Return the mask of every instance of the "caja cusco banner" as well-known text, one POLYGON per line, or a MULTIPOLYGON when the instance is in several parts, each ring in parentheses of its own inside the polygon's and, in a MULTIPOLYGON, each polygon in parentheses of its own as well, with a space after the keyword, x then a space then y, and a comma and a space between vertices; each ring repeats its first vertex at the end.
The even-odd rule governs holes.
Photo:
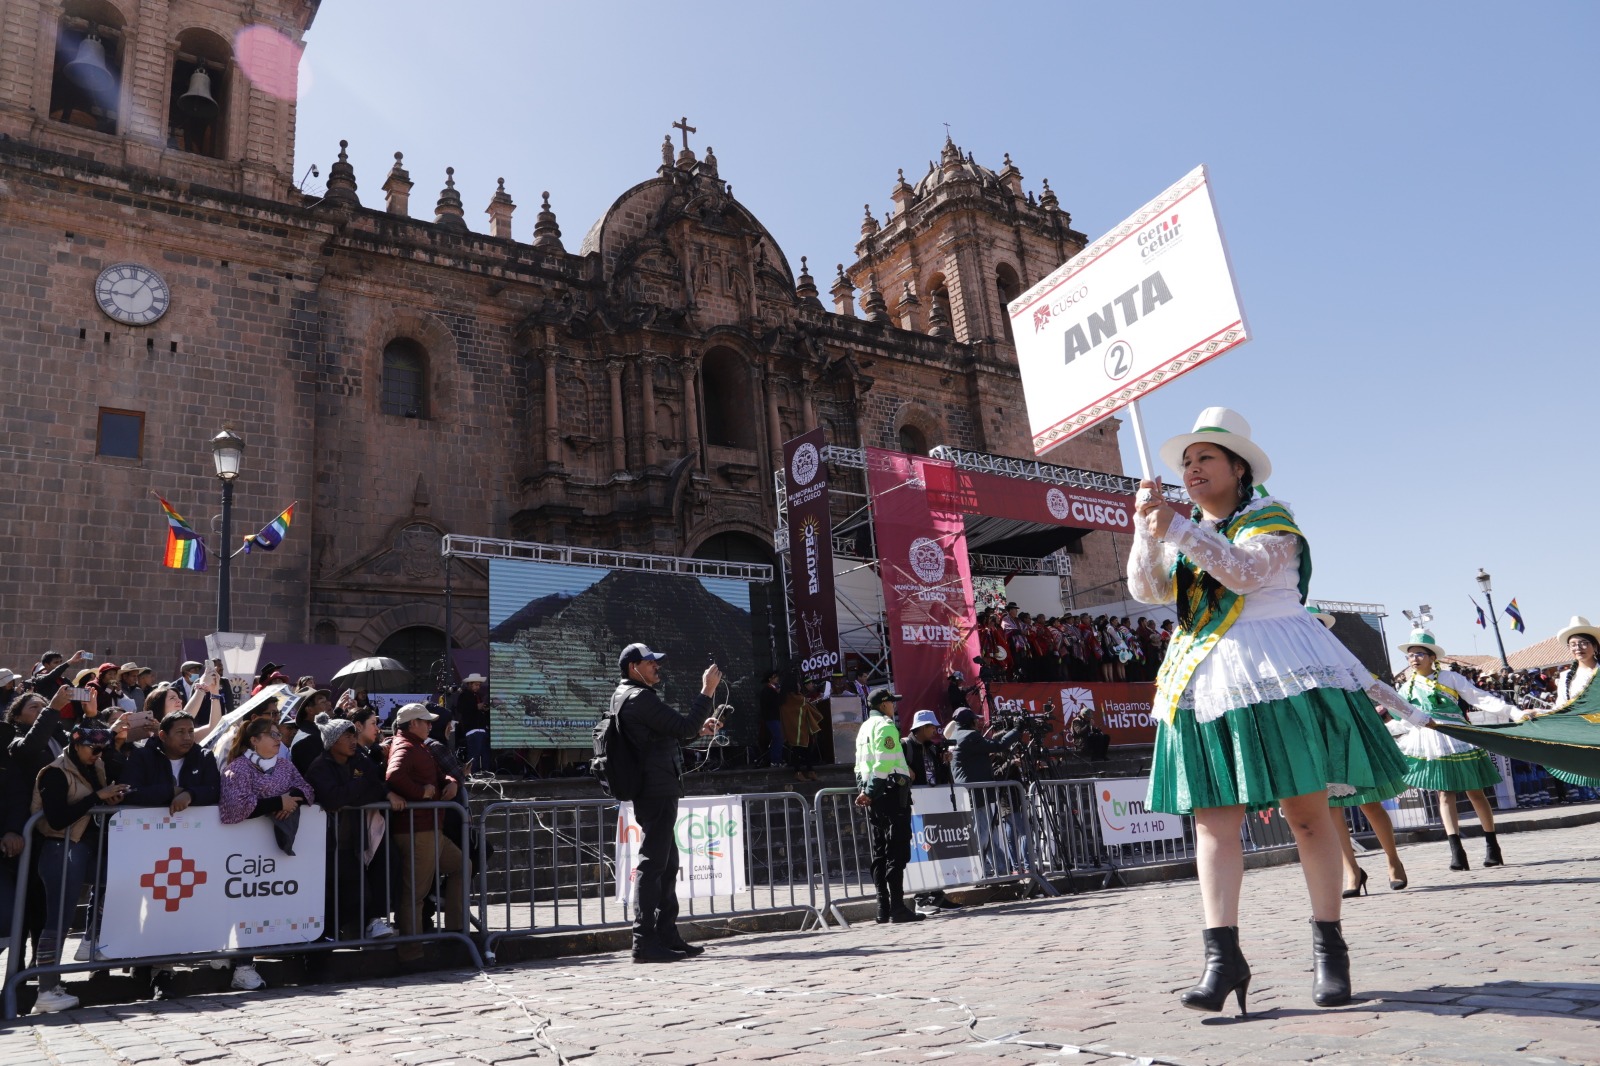
POLYGON ((791 584, 790 641, 801 676, 806 679, 825 677, 842 672, 834 585, 828 469, 820 454, 825 443, 823 430, 819 427, 784 444, 789 537, 788 567, 791 584))
POLYGON ((1131 534, 1135 499, 1129 495, 1021 479, 956 468, 952 463, 917 459, 926 488, 928 505, 936 510, 1131 534))
POLYGON ((972 672, 978 644, 964 523, 961 514, 933 508, 926 487, 925 470, 946 464, 901 453, 867 447, 866 462, 895 685, 905 698, 898 707, 901 726, 907 725, 917 709, 945 709, 946 676, 955 671, 972 672))
POLYGON ((1060 682, 1056 683, 1001 683, 988 686, 995 708, 1006 713, 1045 714, 1046 703, 1053 704, 1052 729, 1045 741, 1046 747, 1065 747, 1065 722, 1078 712, 1091 711, 1093 724, 1109 736, 1112 747, 1151 745, 1155 739, 1155 724, 1150 715, 1155 689, 1154 683, 1088 682, 1060 682))

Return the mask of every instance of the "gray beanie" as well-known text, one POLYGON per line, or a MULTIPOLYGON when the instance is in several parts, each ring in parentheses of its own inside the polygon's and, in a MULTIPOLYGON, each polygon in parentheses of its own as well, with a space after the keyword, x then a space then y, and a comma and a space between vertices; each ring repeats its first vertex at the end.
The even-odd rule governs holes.
POLYGON ((346 731, 350 731, 356 729, 354 723, 346 719, 332 719, 324 712, 317 715, 314 722, 319 731, 324 750, 330 749, 346 731))

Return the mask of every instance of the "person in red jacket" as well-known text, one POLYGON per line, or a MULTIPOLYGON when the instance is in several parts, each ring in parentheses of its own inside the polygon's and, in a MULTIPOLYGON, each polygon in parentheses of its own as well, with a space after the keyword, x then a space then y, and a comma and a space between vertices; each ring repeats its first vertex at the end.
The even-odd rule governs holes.
MULTIPOLYGON (((400 858, 400 892, 396 904, 401 937, 413 937, 421 928, 420 911, 422 898, 432 892, 436 883, 443 881, 441 921, 445 930, 465 931, 465 891, 471 875, 460 848, 442 829, 437 808, 398 812, 392 819, 392 839, 400 858)), ((394 715, 397 730, 390 747, 386 777, 389 791, 402 797, 407 803, 455 800, 463 784, 446 773, 427 745, 432 721, 438 717, 419 702, 403 705, 394 715)), ((415 941, 401 941, 396 950, 403 964, 420 960, 423 950, 415 941)))

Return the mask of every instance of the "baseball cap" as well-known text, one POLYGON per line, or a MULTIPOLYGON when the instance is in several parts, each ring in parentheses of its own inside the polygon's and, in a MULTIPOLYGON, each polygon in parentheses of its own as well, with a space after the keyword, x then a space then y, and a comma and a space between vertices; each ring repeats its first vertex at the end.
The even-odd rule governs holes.
POLYGON ((924 709, 916 712, 911 723, 911 732, 923 726, 931 726, 938 727, 940 724, 936 713, 931 710, 924 709))
POLYGON ((399 708, 394 717, 394 725, 403 725, 414 720, 421 720, 430 721, 435 720, 438 716, 430 712, 424 704, 415 702, 406 704, 399 708))
POLYGON ((898 701, 904 699, 902 695, 894 691, 892 687, 880 687, 872 691, 867 698, 868 706, 875 708, 884 701, 889 700, 898 701))
POLYGON ((654 652, 648 645, 643 643, 632 643, 624 648, 620 654, 618 662, 619 669, 625 670, 627 665, 638 662, 647 661, 657 661, 665 658, 665 653, 654 652))
POLYGON ((975 726, 976 722, 976 714, 969 708, 963 708, 956 711, 952 718, 952 721, 966 728, 971 728, 975 726))

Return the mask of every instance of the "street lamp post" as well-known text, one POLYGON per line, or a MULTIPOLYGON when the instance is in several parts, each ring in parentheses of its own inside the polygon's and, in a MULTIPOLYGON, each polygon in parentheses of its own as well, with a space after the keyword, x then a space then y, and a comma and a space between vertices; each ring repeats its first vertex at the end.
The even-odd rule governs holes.
POLYGON ((1508 671, 1511 669, 1504 647, 1497 616, 1493 606, 1491 591, 1491 577, 1484 569, 1480 568, 1476 576, 1476 580, 1486 600, 1491 621, 1493 625, 1500 657, 1504 668, 1508 671))
POLYGON ((231 585, 230 580, 231 524, 234 483, 240 472, 245 448, 244 441, 228 427, 224 426, 223 430, 212 439, 213 460, 217 476, 222 484, 221 538, 219 551, 220 561, 216 632, 231 632, 231 585))

